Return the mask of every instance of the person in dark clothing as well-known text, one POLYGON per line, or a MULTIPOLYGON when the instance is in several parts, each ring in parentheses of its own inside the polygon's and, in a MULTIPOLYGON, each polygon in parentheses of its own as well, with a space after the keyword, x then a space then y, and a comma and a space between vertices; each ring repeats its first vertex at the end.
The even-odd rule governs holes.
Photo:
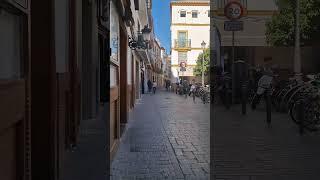
POLYGON ((258 67, 255 71, 254 76, 254 91, 257 91, 258 86, 258 82, 260 78, 261 78, 263 74, 262 75, 262 70, 259 68, 258 67))
POLYGON ((168 80, 166 80, 166 90, 169 91, 170 81, 168 80))
POLYGON ((154 85, 152 83, 149 79, 147 83, 148 87, 148 92, 151 93, 152 86, 154 85))

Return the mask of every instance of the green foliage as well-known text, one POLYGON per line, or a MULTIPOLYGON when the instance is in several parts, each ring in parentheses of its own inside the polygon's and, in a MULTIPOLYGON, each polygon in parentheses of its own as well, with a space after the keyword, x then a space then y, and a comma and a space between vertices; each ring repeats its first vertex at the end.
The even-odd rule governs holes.
MULTIPOLYGON (((277 4, 280 9, 280 13, 273 16, 270 22, 266 22, 266 32, 267 44, 275 46, 293 46, 295 41, 295 11, 296 3, 295 5, 296 0, 277 0, 277 4)), ((320 0, 300 0, 300 17, 301 45, 306 45, 314 43, 319 40, 320 26, 319 22, 320 22, 320 0)))
MULTIPOLYGON (((208 48, 209 49, 205 49, 204 54, 204 71, 205 75, 207 75, 209 71, 210 61, 210 49, 208 48)), ((194 72, 195 76, 202 76, 202 65, 203 53, 200 53, 197 59, 197 63, 195 69, 194 67, 194 72)))

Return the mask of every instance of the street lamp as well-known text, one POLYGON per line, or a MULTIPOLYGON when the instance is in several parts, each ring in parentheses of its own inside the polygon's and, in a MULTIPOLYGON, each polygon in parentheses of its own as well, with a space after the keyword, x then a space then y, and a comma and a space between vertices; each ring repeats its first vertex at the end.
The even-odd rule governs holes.
POLYGON ((134 50, 137 49, 146 49, 148 48, 148 44, 151 38, 151 29, 146 25, 142 30, 137 32, 137 41, 135 38, 131 37, 129 37, 129 47, 134 50))
POLYGON ((152 29, 148 28, 147 24, 144 28, 144 29, 141 30, 143 37, 144 41, 145 41, 149 42, 151 38, 151 30, 152 29))
POLYGON ((204 56, 206 44, 204 41, 201 43, 201 47, 203 48, 202 63, 202 85, 204 88, 204 56))

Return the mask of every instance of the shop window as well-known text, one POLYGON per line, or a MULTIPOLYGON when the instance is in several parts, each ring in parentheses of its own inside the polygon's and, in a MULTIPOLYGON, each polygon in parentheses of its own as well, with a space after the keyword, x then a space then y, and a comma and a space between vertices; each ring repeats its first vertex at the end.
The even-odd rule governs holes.
POLYGON ((192 18, 198 18, 198 11, 197 10, 193 10, 192 13, 192 18))

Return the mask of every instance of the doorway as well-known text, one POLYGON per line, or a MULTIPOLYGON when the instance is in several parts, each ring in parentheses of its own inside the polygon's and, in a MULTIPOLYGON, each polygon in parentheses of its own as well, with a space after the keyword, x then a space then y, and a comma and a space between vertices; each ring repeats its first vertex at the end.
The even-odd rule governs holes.
POLYGON ((128 99, 127 90, 127 65, 127 50, 128 46, 127 42, 128 42, 127 38, 127 34, 125 29, 121 24, 120 27, 120 95, 121 93, 120 102, 120 123, 121 125, 120 130, 120 134, 124 133, 123 132, 123 127, 124 129, 125 125, 127 122, 128 99))

